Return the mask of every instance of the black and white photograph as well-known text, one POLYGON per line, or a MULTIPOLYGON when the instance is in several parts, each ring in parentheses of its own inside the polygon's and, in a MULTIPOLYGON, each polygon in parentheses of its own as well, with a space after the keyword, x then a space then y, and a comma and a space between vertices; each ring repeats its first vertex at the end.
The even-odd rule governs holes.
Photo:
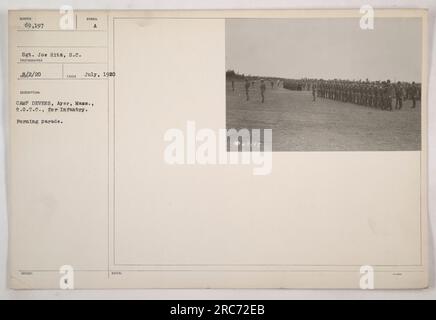
POLYGON ((294 18, 278 19, 226 19, 226 128, 272 130, 272 151, 415 151, 421 149, 421 95, 422 57, 421 20, 414 18, 375 18, 372 28, 362 28, 358 18, 328 18, 304 19, 294 18))

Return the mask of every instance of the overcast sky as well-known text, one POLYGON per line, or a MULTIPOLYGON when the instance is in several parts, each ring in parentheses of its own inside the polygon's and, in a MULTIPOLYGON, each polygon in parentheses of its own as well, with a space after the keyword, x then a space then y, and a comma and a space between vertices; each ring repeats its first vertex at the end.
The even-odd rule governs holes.
POLYGON ((326 19, 226 19, 226 66, 227 70, 231 69, 241 73, 264 76, 275 76, 289 78, 325 78, 385 80, 389 79, 395 81, 421 81, 421 55, 422 51, 421 26, 421 20, 417 18, 381 18, 375 19, 374 30, 360 30, 358 19, 340 18, 326 19))

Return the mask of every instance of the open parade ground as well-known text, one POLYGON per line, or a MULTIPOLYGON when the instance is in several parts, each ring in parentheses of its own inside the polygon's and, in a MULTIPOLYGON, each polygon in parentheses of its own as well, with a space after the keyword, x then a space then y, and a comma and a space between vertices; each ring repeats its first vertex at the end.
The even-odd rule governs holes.
MULTIPOLYGON (((249 90, 249 101, 246 100, 244 81, 234 81, 234 91, 230 81, 226 82, 226 112, 227 128, 243 129, 272 129, 272 151, 395 151, 420 150, 421 144, 421 115, 420 100, 415 108, 411 108, 412 100, 404 100, 402 109, 390 111, 317 97, 313 102, 312 91, 292 91, 275 85, 273 89, 268 83, 265 93, 265 100, 262 104, 258 80, 249 90)), ((395 107, 395 98, 393 102, 395 107)))

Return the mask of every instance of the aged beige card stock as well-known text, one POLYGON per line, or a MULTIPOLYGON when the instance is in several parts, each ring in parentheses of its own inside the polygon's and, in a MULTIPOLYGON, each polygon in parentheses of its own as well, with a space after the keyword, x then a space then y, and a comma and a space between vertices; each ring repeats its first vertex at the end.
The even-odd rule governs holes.
POLYGON ((424 288, 428 285, 427 254, 427 12, 423 10, 368 10, 363 13, 358 10, 165 11, 9 11, 9 111, 8 203, 10 223, 9 286, 16 289, 129 288, 424 288))

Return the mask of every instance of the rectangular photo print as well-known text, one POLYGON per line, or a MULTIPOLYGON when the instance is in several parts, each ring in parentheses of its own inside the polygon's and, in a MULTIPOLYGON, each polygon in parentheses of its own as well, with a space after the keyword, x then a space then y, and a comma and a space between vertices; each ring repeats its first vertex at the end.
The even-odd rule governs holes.
MULTIPOLYGON (((320 19, 279 18, 275 19, 226 19, 226 127, 235 129, 234 135, 241 135, 241 130, 272 129, 272 151, 421 151, 421 87, 422 65, 422 23, 420 18, 376 18, 372 28, 363 29, 356 18, 324 18, 320 19)), ((244 145, 236 139, 232 143, 228 140, 227 150, 244 151, 244 145)), ((265 144, 262 136, 259 144, 265 144)))

